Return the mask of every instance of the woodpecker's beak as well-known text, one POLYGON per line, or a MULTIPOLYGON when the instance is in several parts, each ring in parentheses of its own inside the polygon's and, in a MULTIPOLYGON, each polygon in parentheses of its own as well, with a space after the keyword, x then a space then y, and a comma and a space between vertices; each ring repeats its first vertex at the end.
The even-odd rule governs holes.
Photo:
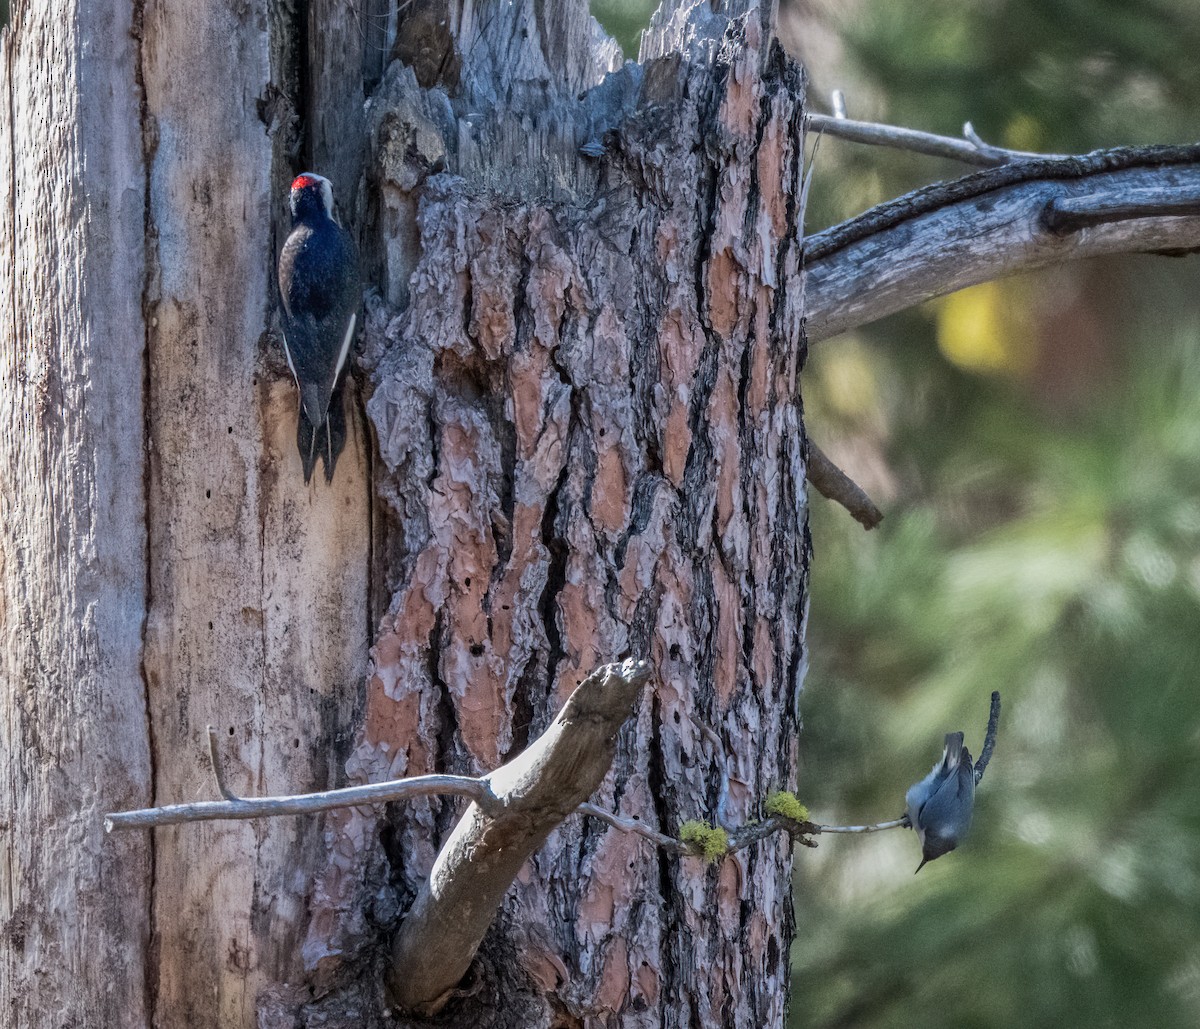
POLYGON ((928 862, 929 858, 923 858, 917 869, 915 870, 914 875, 918 873, 924 866, 928 862))

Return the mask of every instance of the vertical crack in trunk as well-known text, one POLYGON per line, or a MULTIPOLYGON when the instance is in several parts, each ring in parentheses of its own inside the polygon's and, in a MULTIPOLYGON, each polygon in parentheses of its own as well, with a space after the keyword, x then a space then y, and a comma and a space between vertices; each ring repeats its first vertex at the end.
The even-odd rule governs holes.
MULTIPOLYGON (((149 621, 154 603, 153 576, 154 549, 152 545, 153 504, 152 471, 152 379, 151 348, 154 329, 154 312, 158 294, 157 275, 158 251, 151 201, 151 178, 156 149, 156 131, 149 111, 143 64, 145 0, 135 0, 132 9, 132 34, 136 49, 134 61, 136 86, 138 92, 143 181, 143 284, 142 293, 143 341, 141 379, 143 445, 142 450, 143 526, 145 541, 145 602, 140 629, 140 650, 139 669, 143 694, 144 730, 148 753, 149 782, 148 787, 150 804, 158 803, 158 741, 151 697, 152 682, 147 660, 149 621)), ((147 1017, 152 1018, 156 1010, 159 970, 153 936, 157 922, 157 850, 155 833, 148 833, 146 842, 148 863, 147 932, 150 945, 144 959, 143 997, 147 1017)))

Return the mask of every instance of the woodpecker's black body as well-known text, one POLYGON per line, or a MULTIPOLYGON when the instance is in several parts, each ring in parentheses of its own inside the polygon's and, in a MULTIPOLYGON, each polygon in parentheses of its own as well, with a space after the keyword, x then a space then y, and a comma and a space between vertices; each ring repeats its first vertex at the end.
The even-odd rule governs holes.
POLYGON ((331 481, 338 456, 344 447, 346 431, 342 383, 361 301, 356 249, 350 234, 334 219, 332 189, 328 179, 306 172, 293 180, 290 198, 293 226, 279 258, 278 275, 283 307, 283 325, 287 357, 301 394, 297 438, 306 484, 310 479, 319 453, 324 463, 326 482, 331 481))

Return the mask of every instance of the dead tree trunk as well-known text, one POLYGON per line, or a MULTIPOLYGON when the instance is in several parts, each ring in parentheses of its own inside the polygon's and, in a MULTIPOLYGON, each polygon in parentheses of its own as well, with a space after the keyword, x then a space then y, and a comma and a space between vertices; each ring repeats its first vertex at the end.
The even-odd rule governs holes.
POLYGON ((149 839, 106 840, 97 817, 106 805, 145 802, 151 794, 152 760, 140 663, 147 586, 142 397, 144 326, 142 313, 144 169, 138 116, 137 55, 129 11, 85 5, 16 3, 10 28, 0 33, 0 178, 6 189, 0 211, 0 684, 0 1022, 6 1026, 137 1025, 146 1023, 151 854, 149 839))

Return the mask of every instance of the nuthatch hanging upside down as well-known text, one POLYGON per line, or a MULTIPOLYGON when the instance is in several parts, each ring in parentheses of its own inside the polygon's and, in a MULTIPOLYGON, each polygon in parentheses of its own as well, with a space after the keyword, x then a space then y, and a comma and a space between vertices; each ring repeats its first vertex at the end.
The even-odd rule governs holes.
POLYGON ((283 325, 286 356, 301 394, 297 438, 306 484, 310 480, 318 453, 324 462, 326 482, 332 481, 335 464, 345 442, 345 415, 341 384, 361 302, 356 250, 352 237, 335 219, 331 182, 315 173, 302 173, 291 182, 290 201, 293 226, 279 257, 278 276, 283 306, 283 325))
POLYGON ((955 849, 967 833, 971 821, 975 789, 975 776, 970 753, 963 744, 964 733, 946 733, 943 756, 926 778, 910 787, 906 794, 907 815, 910 825, 917 833, 922 845, 923 858, 917 872, 928 862, 955 849))

